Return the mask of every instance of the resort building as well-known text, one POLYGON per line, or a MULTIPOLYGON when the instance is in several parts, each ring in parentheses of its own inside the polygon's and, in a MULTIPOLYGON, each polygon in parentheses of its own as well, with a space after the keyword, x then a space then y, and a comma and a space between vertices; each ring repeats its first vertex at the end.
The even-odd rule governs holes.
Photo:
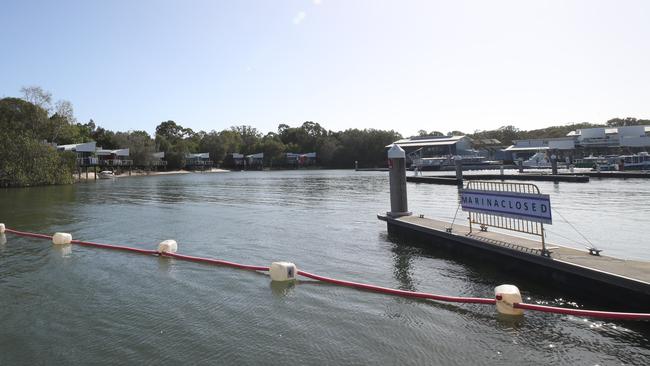
POLYGON ((203 169, 208 168, 213 166, 213 162, 210 158, 210 154, 206 152, 204 153, 190 153, 185 156, 185 167, 189 169, 203 169))
POLYGON ((95 154, 96 148, 96 144, 93 140, 92 142, 63 145, 59 145, 55 147, 59 151, 71 151, 76 153, 77 157, 77 166, 85 167, 90 166, 98 165, 98 160, 95 154))
POLYGON ((133 163, 133 161, 128 159, 129 155, 129 149, 117 149, 113 150, 107 149, 102 149, 101 147, 96 149, 95 153, 98 158, 98 162, 100 166, 112 166, 116 167, 125 166, 131 166, 133 163))
POLYGON ((246 156, 246 160, 247 168, 250 169, 260 169, 260 171, 263 167, 264 159, 264 154, 262 151, 261 153, 251 154, 246 156))
POLYGON ((240 170, 245 168, 245 164, 246 164, 244 155, 239 153, 228 153, 224 159, 224 167, 226 167, 232 169, 238 169, 240 170))
POLYGON ((156 152, 151 155, 151 160, 149 165, 154 168, 165 167, 167 166, 167 162, 168 161, 164 160, 165 154, 164 152, 156 152))
POLYGON ((314 165, 316 164, 317 155, 314 151, 310 153, 285 153, 286 161, 286 165, 293 167, 300 167, 314 165))

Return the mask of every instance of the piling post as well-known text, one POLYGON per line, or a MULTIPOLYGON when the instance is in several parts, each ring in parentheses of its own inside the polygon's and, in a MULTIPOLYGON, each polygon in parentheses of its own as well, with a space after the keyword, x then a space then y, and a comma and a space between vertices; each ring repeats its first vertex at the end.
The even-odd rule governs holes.
POLYGON ((391 207, 391 211, 387 212, 387 216, 394 217, 407 216, 412 214, 408 209, 406 182, 406 174, 405 151, 396 144, 393 144, 391 148, 388 150, 389 168, 390 195, 391 207))
POLYGON ((551 163, 552 173, 553 175, 557 175, 558 174, 557 157, 555 154, 552 154, 551 157, 551 163))
POLYGON ((458 186, 461 187, 463 186, 463 177, 462 164, 462 160, 460 156, 455 156, 454 159, 455 166, 456 172, 456 178, 458 186))
POLYGON ((523 159, 522 158, 518 158, 517 160, 518 170, 519 168, 519 173, 524 173, 523 159))
POLYGON ((355 171, 358 171, 358 161, 355 160, 355 171))

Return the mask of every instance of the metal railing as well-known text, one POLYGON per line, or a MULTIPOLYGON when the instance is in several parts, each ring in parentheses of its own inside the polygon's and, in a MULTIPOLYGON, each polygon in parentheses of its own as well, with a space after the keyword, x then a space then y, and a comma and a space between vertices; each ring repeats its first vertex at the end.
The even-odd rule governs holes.
POLYGON ((103 160, 99 160, 99 165, 102 166, 129 166, 133 165, 133 160, 112 159, 107 159, 103 160))
MULTIPOLYGON (((539 236, 541 240, 542 247, 541 254, 548 257, 551 253, 546 249, 544 228, 543 223, 517 218, 507 217, 484 213, 474 212, 469 212, 468 218, 469 222, 470 234, 472 231, 472 224, 479 224, 481 231, 487 231, 487 227, 493 227, 539 236)), ((490 182, 491 181, 469 181, 466 188, 474 190, 501 192, 508 192, 530 194, 540 194, 539 188, 535 184, 525 183, 490 182)))

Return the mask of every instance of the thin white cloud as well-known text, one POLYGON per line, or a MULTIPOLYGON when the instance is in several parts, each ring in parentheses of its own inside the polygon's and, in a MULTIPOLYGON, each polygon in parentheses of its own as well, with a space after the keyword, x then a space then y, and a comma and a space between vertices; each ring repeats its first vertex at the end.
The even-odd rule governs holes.
POLYGON ((316 5, 320 5, 322 2, 322 0, 313 0, 313 4, 316 5))
POLYGON ((293 21, 294 24, 298 25, 303 22, 306 16, 306 12, 304 11, 300 11, 294 16, 293 21))

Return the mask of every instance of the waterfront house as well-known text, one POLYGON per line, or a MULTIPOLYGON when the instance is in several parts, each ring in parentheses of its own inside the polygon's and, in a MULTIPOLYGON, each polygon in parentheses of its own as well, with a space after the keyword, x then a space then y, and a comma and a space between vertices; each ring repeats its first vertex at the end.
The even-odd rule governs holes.
POLYGON ((185 159, 185 167, 188 169, 202 169, 211 168, 213 164, 213 160, 210 160, 210 155, 207 151, 203 153, 192 153, 186 154, 185 159))
POLYGON ((315 152, 308 153, 285 153, 286 161, 285 159, 287 165, 293 167, 299 167, 315 165, 317 156, 315 152))
POLYGON ((95 152, 98 158, 99 166, 116 167, 130 167, 133 163, 133 161, 128 159, 129 155, 129 149, 104 149, 100 147, 95 152))
POLYGON ((164 167, 163 168, 167 166, 167 162, 168 161, 164 160, 165 154, 164 152, 157 152, 151 154, 150 166, 156 169, 160 167, 164 167))
POLYGON ((234 169, 239 170, 244 169, 246 163, 244 155, 239 153, 228 153, 224 159, 224 167, 226 167, 230 169, 234 169))
POLYGON ((246 156, 246 160, 247 168, 250 169, 259 169, 259 170, 263 169, 263 164, 264 154, 265 153, 261 152, 260 153, 252 154, 246 156))
POLYGON ((81 167, 85 167, 98 165, 98 160, 95 155, 96 147, 96 142, 92 141, 91 142, 61 145, 56 146, 57 151, 71 151, 76 153, 77 159, 77 166, 81 167))

